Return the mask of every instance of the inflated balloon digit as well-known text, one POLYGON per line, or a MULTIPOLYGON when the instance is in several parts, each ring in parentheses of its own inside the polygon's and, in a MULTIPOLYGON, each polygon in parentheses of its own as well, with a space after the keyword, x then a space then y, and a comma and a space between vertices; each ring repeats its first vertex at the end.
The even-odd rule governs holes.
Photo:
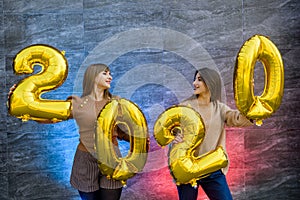
POLYGON ((126 186, 126 180, 132 177, 143 169, 146 163, 149 144, 148 130, 146 120, 142 112, 135 104, 128 100, 120 98, 122 99, 114 99, 107 104, 105 106, 101 111, 97 119, 97 124, 95 142, 96 152, 98 161, 98 165, 102 173, 103 174, 110 178, 121 181, 126 186), (127 156, 123 158, 118 156, 114 150, 114 145, 112 142, 113 133, 116 126, 121 123, 127 127, 130 137, 130 151, 127 156))
POLYGON ((237 107, 247 118, 255 120, 257 125, 262 125, 262 120, 267 118, 279 108, 282 99, 284 86, 284 71, 282 59, 279 51, 276 47, 267 37, 260 35, 255 35, 246 41, 240 50, 237 57, 234 73, 234 79, 233 83, 235 100, 237 107), (254 68, 257 61, 261 61, 264 67, 265 73, 265 84, 263 93, 259 96, 254 96, 254 91, 252 82, 254 73, 254 68))
POLYGON ((10 114, 25 121, 30 120, 28 119, 39 121, 46 121, 50 120, 54 123, 60 121, 68 119, 71 111, 71 101, 50 100, 42 99, 41 94, 59 87, 66 79, 68 72, 68 65, 63 53, 53 47, 39 44, 40 45, 33 45, 25 48, 18 53, 14 59, 13 67, 16 74, 31 74, 35 65, 41 66, 42 70, 38 73, 24 79, 19 82, 9 98, 9 106, 8 110, 10 114))
POLYGON ((171 173, 177 184, 185 184, 189 183, 193 186, 197 185, 196 181, 204 177, 217 170, 227 166, 228 162, 227 157, 222 147, 217 147, 216 150, 212 151, 198 157, 194 156, 195 149, 200 145, 204 138, 205 132, 204 124, 200 114, 191 108, 186 106, 172 106, 162 113, 158 118, 154 126, 154 137, 160 146, 166 146, 175 139, 175 135, 179 132, 182 132, 184 141, 173 145, 169 152, 169 168, 171 173))

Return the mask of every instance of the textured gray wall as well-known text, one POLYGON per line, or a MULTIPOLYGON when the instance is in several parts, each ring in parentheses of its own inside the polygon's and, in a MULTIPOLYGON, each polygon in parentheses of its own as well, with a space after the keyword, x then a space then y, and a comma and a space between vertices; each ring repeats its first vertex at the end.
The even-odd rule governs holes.
MULTIPOLYGON (((101 62, 109 64, 114 76, 112 92, 130 99, 138 104, 146 115, 151 130, 157 116, 166 108, 191 94, 190 88, 195 67, 206 65, 217 68, 222 75, 227 102, 231 107, 235 107, 232 84, 234 65, 237 53, 244 42, 254 34, 262 34, 268 36, 276 44, 282 55, 285 68, 285 91, 281 107, 272 117, 264 121, 263 126, 244 129, 228 128, 227 143, 228 151, 231 158, 231 167, 227 176, 234 199, 298 199, 300 190, 299 145, 300 117, 299 110, 300 84, 298 80, 300 76, 299 64, 300 2, 295 0, 214 0, 135 1, 54 0, 0 0, 0 62, 1 106, 0 137, 0 199, 79 199, 77 191, 70 186, 69 179, 73 157, 78 140, 78 134, 73 120, 49 125, 41 124, 31 121, 23 123, 19 120, 8 115, 6 105, 7 92, 11 86, 25 77, 13 74, 12 60, 20 50, 30 45, 40 43, 50 45, 65 51, 69 66, 68 78, 60 88, 44 96, 55 99, 64 99, 71 94, 80 92, 80 81, 86 65, 91 62, 101 62)), ((145 170, 128 181, 128 188, 123 190, 122 199, 176 199, 177 195, 166 165, 166 150, 161 150, 151 137, 151 150, 145 170)), ((255 88, 262 88, 264 75, 258 63, 255 74, 256 84, 255 88)), ((200 191, 199 199, 205 199, 205 195, 200 191)))

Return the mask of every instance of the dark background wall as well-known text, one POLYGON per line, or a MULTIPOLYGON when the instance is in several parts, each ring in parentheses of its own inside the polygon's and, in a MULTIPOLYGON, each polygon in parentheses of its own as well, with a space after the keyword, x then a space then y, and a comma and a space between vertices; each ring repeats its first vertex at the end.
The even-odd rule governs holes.
MULTIPOLYGON (((285 88, 282 103, 278 111, 270 118, 265 120, 263 126, 243 129, 227 128, 227 146, 232 165, 227 176, 234 199, 298 199, 300 190, 299 145, 300 140, 299 89, 299 55, 300 51, 299 36, 300 31, 299 18, 300 3, 295 0, 265 0, 261 1, 237 0, 165 1, 161 0, 149 1, 42 0, 0 0, 0 82, 1 86, 0 157, 0 199, 79 199, 77 191, 69 185, 69 179, 73 157, 78 141, 78 135, 75 123, 71 120, 55 124, 39 124, 33 121, 23 122, 7 113, 6 101, 9 88, 24 78, 13 73, 12 62, 15 55, 22 49, 30 45, 40 43, 50 45, 65 51, 69 66, 69 74, 63 85, 45 96, 45 98, 64 99, 72 93, 79 94, 82 75, 86 65, 92 62, 101 62, 109 65, 114 77, 111 92, 130 99, 138 104, 147 118, 151 135, 153 124, 158 115, 166 108, 191 95, 191 84, 195 68, 206 65, 216 68, 222 75, 227 103, 234 108, 233 89, 232 85, 234 64, 239 49, 246 40, 256 33, 268 36, 276 45, 280 51, 284 62, 285 74, 285 88)), ((161 149, 151 137, 151 147, 147 164, 143 172, 128 180, 128 188, 123 190, 122 199, 177 199, 176 189, 169 174, 166 162, 166 149, 161 149)), ((257 64, 255 71, 255 90, 259 93, 264 85, 264 75, 261 65, 257 64)), ((204 193, 200 191, 199 199, 206 199, 204 193)))

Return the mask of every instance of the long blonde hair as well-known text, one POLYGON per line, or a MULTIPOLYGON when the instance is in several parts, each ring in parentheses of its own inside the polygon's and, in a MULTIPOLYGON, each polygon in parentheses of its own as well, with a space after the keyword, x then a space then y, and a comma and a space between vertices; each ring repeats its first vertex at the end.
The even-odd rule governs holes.
MULTIPOLYGON (((91 94, 91 93, 93 89, 96 76, 101 72, 106 71, 110 71, 108 66, 104 64, 91 64, 86 70, 84 75, 83 84, 82 82, 83 91, 81 97, 87 96, 87 95, 91 94)), ((104 92, 104 98, 106 99, 110 99, 112 95, 111 94, 108 89, 105 89, 104 92)))

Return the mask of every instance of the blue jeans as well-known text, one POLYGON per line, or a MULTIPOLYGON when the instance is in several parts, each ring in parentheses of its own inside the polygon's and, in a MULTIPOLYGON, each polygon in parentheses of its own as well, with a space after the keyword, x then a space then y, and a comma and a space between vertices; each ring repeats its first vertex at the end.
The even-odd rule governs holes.
MULTIPOLYGON (((210 200, 232 200, 232 198, 225 176, 220 169, 219 171, 214 172, 209 176, 205 178, 201 179, 197 181, 198 186, 201 186, 206 194, 210 200)), ((196 189, 189 184, 182 184, 178 186, 177 187, 179 198, 181 200, 196 200, 198 195, 198 187, 196 189)))

